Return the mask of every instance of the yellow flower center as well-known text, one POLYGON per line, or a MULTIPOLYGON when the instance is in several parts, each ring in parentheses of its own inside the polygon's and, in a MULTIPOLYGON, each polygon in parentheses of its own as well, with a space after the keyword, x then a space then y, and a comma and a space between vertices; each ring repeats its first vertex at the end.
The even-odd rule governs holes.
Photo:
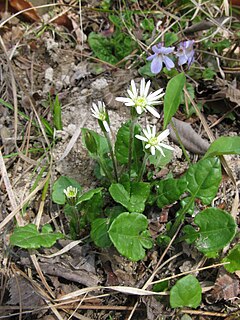
POLYGON ((143 110, 144 109, 147 103, 147 101, 145 97, 142 97, 140 96, 136 98, 134 102, 135 102, 136 106, 140 106, 143 110))
POLYGON ((150 138, 148 142, 151 146, 155 146, 158 145, 158 141, 157 137, 154 137, 150 138))

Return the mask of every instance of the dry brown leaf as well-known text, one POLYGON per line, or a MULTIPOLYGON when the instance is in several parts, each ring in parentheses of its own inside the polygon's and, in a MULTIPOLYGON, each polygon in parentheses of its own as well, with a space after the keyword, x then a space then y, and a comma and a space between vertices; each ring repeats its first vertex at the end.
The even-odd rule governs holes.
POLYGON ((17 305, 21 303, 22 305, 23 306, 31 308, 45 304, 43 300, 40 296, 34 289, 32 285, 24 278, 18 275, 10 278, 8 284, 9 286, 10 298, 7 303, 8 304, 13 305, 17 305))
POLYGON ((240 292, 239 284, 239 280, 234 276, 232 275, 226 274, 218 277, 216 281, 213 289, 211 293, 213 299, 214 297, 215 301, 222 300, 230 300, 236 298, 240 292))
POLYGON ((41 21, 41 19, 37 12, 33 7, 31 3, 25 0, 9 0, 9 3, 12 8, 18 12, 29 8, 33 8, 30 10, 26 11, 22 13, 23 18, 29 22, 36 22, 41 21))
MULTIPOLYGON (((205 153, 209 147, 209 143, 205 140, 200 137, 193 129, 190 124, 187 123, 177 119, 173 117, 172 120, 174 125, 183 144, 186 149, 194 153, 199 154, 205 154, 205 153)), ((176 135, 171 125, 168 126, 168 127, 170 131, 170 136, 172 140, 176 143, 178 143, 178 140, 176 135)))
POLYGON ((235 103, 240 106, 240 91, 238 88, 237 90, 236 84, 232 84, 225 80, 218 78, 216 79, 216 83, 221 89, 221 91, 217 93, 213 96, 213 98, 217 98, 220 97, 229 99, 231 102, 235 103))

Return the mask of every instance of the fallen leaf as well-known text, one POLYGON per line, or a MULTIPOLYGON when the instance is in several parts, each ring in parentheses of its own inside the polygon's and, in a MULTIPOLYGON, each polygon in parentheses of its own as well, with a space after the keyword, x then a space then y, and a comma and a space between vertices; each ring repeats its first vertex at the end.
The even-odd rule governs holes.
POLYGON ((7 303, 7 304, 12 305, 17 305, 21 303, 22 307, 26 306, 30 308, 43 305, 45 303, 42 299, 39 294, 37 294, 32 285, 24 278, 19 275, 15 276, 13 276, 9 279, 8 283, 8 287, 10 294, 10 298, 7 303))
POLYGON ((235 276, 227 274, 226 274, 219 276, 216 281, 213 289, 211 293, 213 299, 214 297, 215 301, 222 300, 230 300, 238 297, 239 292, 240 294, 239 281, 235 276))
MULTIPOLYGON (((184 146, 187 150, 197 154, 205 154, 210 145, 207 141, 201 138, 200 135, 195 132, 191 126, 191 125, 183 121, 177 119, 173 117, 172 120, 175 127, 182 142, 184 146)), ((172 140, 176 143, 178 143, 178 140, 176 135, 171 125, 171 123, 168 127, 170 131, 170 136, 172 140)))
POLYGON ((26 11, 22 13, 22 16, 29 22, 34 22, 41 21, 41 19, 36 10, 37 9, 34 9, 31 3, 25 0, 9 0, 9 2, 10 6, 18 12, 29 8, 33 8, 30 10, 26 11))

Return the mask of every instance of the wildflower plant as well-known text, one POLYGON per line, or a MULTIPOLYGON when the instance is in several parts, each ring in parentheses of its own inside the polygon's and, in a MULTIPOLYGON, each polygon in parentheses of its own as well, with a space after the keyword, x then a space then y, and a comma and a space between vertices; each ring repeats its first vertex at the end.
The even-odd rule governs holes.
MULTIPOLYGON (((116 133, 116 138, 113 139, 111 120, 108 115, 107 108, 103 102, 93 103, 91 110, 93 117, 97 119, 103 134, 84 128, 82 130, 84 144, 90 155, 96 162, 95 172, 102 186, 82 193, 81 186, 75 181, 66 177, 62 177, 54 183, 53 200, 57 203, 65 205, 64 211, 70 222, 70 232, 73 238, 79 238, 82 229, 90 226, 90 237, 96 246, 103 248, 113 245, 124 256, 134 261, 142 260, 149 249, 155 245, 164 246, 170 241, 184 221, 186 214, 190 214, 194 211, 196 198, 200 199, 203 205, 209 206, 216 195, 221 179, 221 164, 218 156, 228 153, 240 153, 238 145, 239 138, 224 138, 220 146, 217 139, 210 147, 205 156, 195 164, 190 164, 189 168, 183 176, 179 178, 170 177, 163 180, 153 179, 148 169, 150 164, 158 171, 171 161, 174 147, 168 143, 169 131, 168 127, 180 104, 181 96, 186 80, 184 73, 179 73, 169 81, 165 91, 161 88, 155 91, 151 90, 151 82, 142 78, 139 85, 133 79, 125 95, 115 99, 129 107, 130 120, 122 124, 116 133), (171 222, 165 234, 160 234, 154 241, 148 228, 148 213, 151 206, 158 206, 159 214, 164 207, 171 204, 179 200, 180 208, 176 215, 176 219, 171 222), (140 125, 142 117, 146 115, 159 119, 163 103, 164 120, 162 125, 152 125, 148 122, 146 126, 140 125)), ((220 209, 209 207, 197 214, 194 220, 198 230, 187 224, 183 228, 183 239, 190 243, 194 243, 198 250, 207 256, 214 257, 232 240, 236 232, 236 223, 230 214, 220 209), (223 226, 227 226, 223 236, 222 232, 223 226)), ((178 50, 179 64, 186 63, 191 64, 192 60, 193 41, 179 45, 183 47, 178 50)), ((164 63, 171 63, 162 56, 164 63)), ((162 48, 165 55, 169 52, 162 48)), ((189 278, 190 282, 196 280, 189 278)))

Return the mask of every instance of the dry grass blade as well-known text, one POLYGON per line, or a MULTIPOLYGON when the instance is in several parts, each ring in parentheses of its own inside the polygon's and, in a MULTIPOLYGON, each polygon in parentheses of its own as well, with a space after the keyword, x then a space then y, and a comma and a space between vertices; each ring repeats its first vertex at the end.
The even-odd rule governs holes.
POLYGON ((47 180, 49 179, 50 173, 49 173, 43 181, 39 183, 39 184, 24 200, 0 223, 0 230, 12 219, 16 216, 26 203, 28 203, 37 193, 37 192, 43 188, 47 180))
POLYGON ((69 251, 77 245, 83 241, 81 240, 75 240, 77 241, 73 241, 57 252, 53 254, 49 255, 40 255, 39 253, 39 256, 41 256, 45 258, 53 258, 57 256, 61 255, 69 251))
MULTIPOLYGON (((17 209, 17 205, 14 193, 10 182, 8 176, 4 161, 3 159, 1 149, 0 151, 0 168, 2 175, 3 180, 5 185, 8 196, 13 210, 17 209)), ((24 225, 24 221, 21 216, 19 212, 17 212, 15 216, 16 219, 19 226, 20 226, 24 225)))
POLYGON ((39 276, 42 281, 42 282, 49 293, 52 297, 53 298, 55 298, 54 293, 52 291, 45 278, 40 267, 35 254, 31 254, 30 256, 36 270, 39 276))
POLYGON ((81 124, 74 133, 69 142, 64 152, 59 160, 60 161, 62 161, 69 153, 73 147, 81 133, 81 128, 83 127, 87 120, 87 117, 85 117, 82 122, 81 124))
POLYGON ((117 286, 98 286, 94 287, 91 287, 80 289, 65 295, 58 299, 55 300, 58 301, 62 301, 66 300, 73 299, 80 296, 90 292, 95 292, 99 290, 111 290, 123 293, 135 295, 139 296, 156 295, 156 296, 163 295, 168 295, 164 292, 154 292, 143 289, 133 288, 135 287, 117 286))

